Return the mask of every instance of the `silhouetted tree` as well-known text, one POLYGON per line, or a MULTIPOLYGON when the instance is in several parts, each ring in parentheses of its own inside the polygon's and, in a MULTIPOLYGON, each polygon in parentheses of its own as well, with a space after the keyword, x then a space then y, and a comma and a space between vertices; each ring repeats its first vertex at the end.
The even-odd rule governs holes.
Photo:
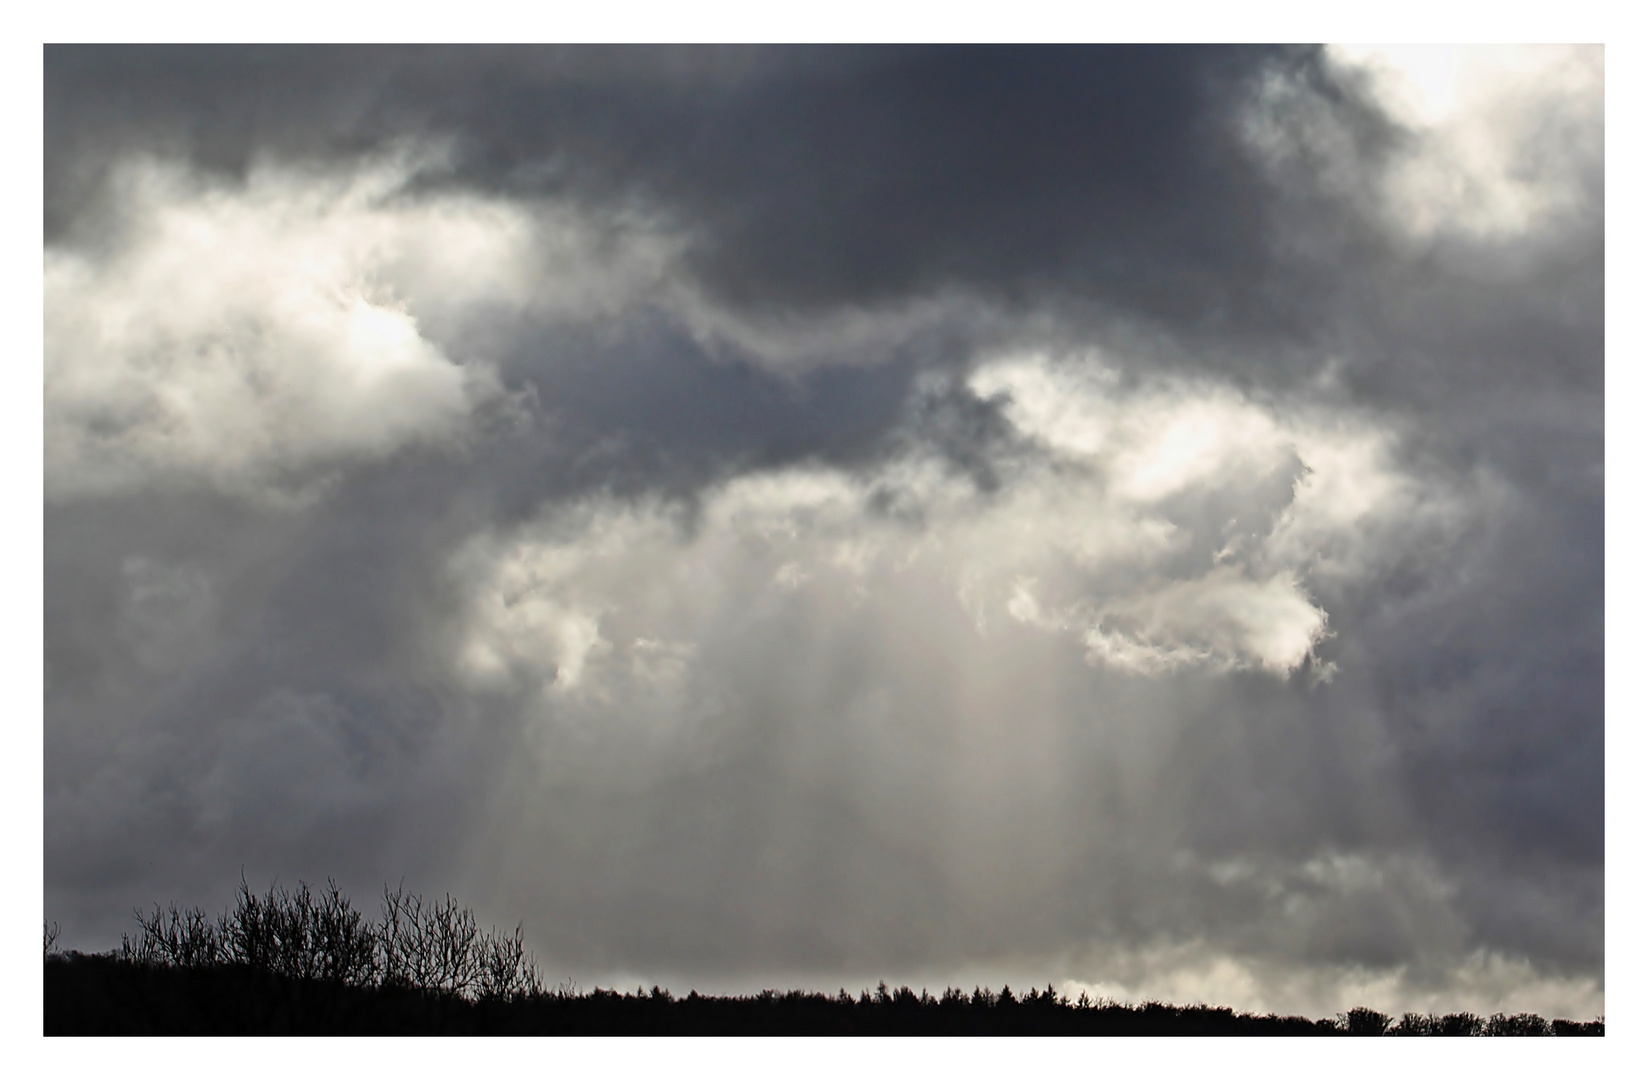
POLYGON ((1383 1036, 1392 1023, 1391 1017, 1370 1008, 1356 1007, 1341 1015, 1341 1025, 1349 1034, 1357 1036, 1383 1036))
POLYGON ((1482 1035, 1484 1026, 1484 1020, 1470 1012, 1448 1014, 1439 1019, 1432 1017, 1432 1035, 1452 1037, 1468 1037, 1482 1035))
POLYGON ((1485 1026, 1485 1034, 1492 1036, 1548 1036, 1552 1033, 1550 1024, 1543 1018, 1534 1014, 1525 1013, 1508 1016, 1502 1013, 1496 1013, 1489 1018, 1485 1026))
POLYGON ((1414 1012, 1406 1012, 1390 1030, 1390 1034, 1398 1036, 1428 1036, 1432 1034, 1433 1022, 1437 1018, 1425 1016, 1414 1012))

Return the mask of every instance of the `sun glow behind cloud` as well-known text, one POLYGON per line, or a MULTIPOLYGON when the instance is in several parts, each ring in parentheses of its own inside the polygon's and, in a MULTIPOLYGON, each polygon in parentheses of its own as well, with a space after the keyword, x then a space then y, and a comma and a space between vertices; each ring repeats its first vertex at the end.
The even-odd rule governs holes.
POLYGON ((1602 152, 1603 51, 1597 47, 1408 45, 1404 46, 1333 46, 1329 52, 1333 60, 1369 75, 1384 108, 1409 128, 1414 141, 1387 177, 1387 191, 1396 220, 1413 236, 1428 237, 1454 230, 1482 239, 1502 240, 1540 226, 1585 202, 1578 186, 1602 152), (1576 136, 1561 154, 1551 155, 1535 146, 1555 117, 1576 136))
POLYGON ((351 462, 375 459, 412 444, 452 445, 471 428, 478 412, 506 396, 485 358, 451 354, 448 341, 470 337, 488 318, 526 313, 542 322, 590 320, 626 307, 667 258, 667 245, 649 234, 630 241, 553 203, 529 208, 469 193, 410 195, 413 182, 441 171, 440 155, 401 150, 347 173, 262 163, 235 185, 156 159, 131 159, 115 172, 121 216, 105 237, 48 247, 45 259, 46 378, 46 490, 55 499, 153 486, 201 484, 266 498, 312 494, 315 482, 351 462))
POLYGON ((281 475, 358 457, 379 456, 409 441, 450 438, 461 429, 476 400, 496 391, 484 369, 464 369, 424 336, 382 272, 407 224, 404 212, 380 205, 386 178, 370 171, 346 186, 317 184, 278 172, 255 175, 245 192, 197 190, 179 170, 144 163, 124 174, 126 223, 112 253, 48 249, 46 262, 46 484, 56 498, 193 475, 224 486, 280 484, 281 475))

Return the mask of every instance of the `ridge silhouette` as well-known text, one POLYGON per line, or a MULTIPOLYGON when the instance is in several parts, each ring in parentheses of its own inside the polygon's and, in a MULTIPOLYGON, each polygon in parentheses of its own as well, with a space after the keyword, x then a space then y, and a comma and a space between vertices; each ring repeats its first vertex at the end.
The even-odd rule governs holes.
POLYGON ((241 879, 233 907, 213 919, 199 908, 159 907, 135 914, 140 932, 106 954, 58 953, 59 927, 45 923, 45 1034, 420 1034, 659 1035, 1226 1035, 1485 1036, 1604 1035, 1603 1018, 1584 1023, 1529 1014, 1390 1015, 1359 1007, 1330 1019, 1239 1013, 1228 1007, 1094 1001, 1084 992, 1074 1002, 1049 986, 1025 991, 946 988, 940 996, 882 983, 859 994, 766 990, 747 996, 676 995, 657 986, 624 993, 599 987, 582 994, 569 982, 548 990, 518 925, 512 933, 479 930, 474 914, 449 895, 433 905, 403 887, 384 888, 381 919, 369 921, 330 879, 323 889, 272 887, 260 897, 241 879))

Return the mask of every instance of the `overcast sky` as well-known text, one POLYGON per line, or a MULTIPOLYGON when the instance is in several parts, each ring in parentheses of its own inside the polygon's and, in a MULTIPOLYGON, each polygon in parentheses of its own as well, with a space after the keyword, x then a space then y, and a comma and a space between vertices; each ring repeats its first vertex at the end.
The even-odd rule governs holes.
POLYGON ((1601 49, 391 49, 47 48, 45 55, 45 902, 71 947, 107 948, 153 900, 224 907, 236 883, 336 879, 369 911, 385 881, 468 900, 489 923, 522 924, 550 981, 708 989, 1004 983, 1322 1015, 1349 1007, 1603 1014, 1603 58, 1601 49))

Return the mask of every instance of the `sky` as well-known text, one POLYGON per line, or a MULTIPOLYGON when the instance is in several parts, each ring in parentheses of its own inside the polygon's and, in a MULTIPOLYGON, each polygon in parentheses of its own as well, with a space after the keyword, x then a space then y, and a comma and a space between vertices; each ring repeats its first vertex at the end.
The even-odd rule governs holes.
POLYGON ((52 47, 44 59, 44 887, 68 947, 108 948, 153 901, 224 907, 236 884, 336 880, 369 912, 386 881, 468 901, 486 922, 522 926, 550 983, 698 988, 1028 985, 1279 1012, 1521 1010, 1586 1019, 1604 1012, 1603 57, 1602 48, 390 48, 52 47))

